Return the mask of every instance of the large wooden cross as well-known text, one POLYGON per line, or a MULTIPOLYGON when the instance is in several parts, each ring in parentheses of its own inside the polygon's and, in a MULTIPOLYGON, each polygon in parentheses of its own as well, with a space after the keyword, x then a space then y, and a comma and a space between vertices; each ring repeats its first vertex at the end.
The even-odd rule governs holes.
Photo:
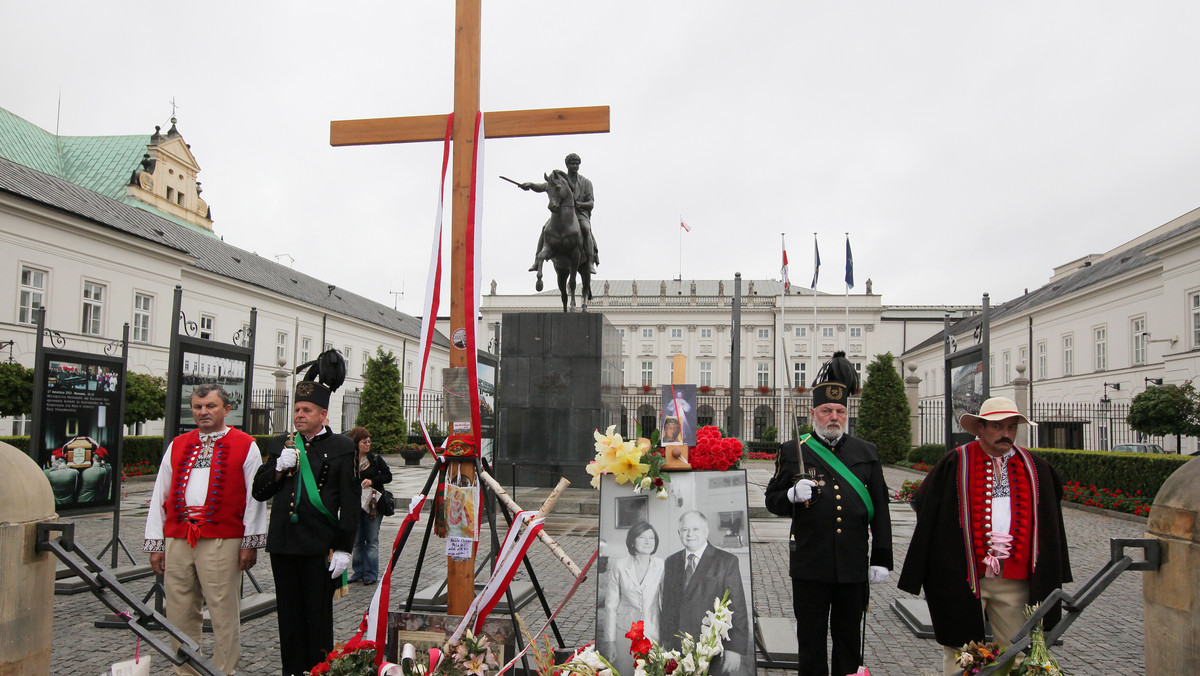
MULTIPOLYGON (((456 0, 456 18, 451 221, 452 225, 451 262, 451 334, 476 319, 465 315, 465 274, 466 227, 469 213, 475 119, 479 111, 481 0, 456 0)), ((488 112, 484 116, 486 138, 497 138, 609 132, 609 106, 590 107, 488 112)), ((364 145, 440 141, 444 139, 447 115, 441 115, 331 121, 330 142, 332 146, 364 145)), ((474 596, 474 561, 448 560, 448 614, 464 615, 474 596)), ((450 367, 465 367, 469 356, 465 349, 450 346, 450 367)), ((459 470, 466 476, 474 476, 473 461, 451 461, 461 463, 459 470)))

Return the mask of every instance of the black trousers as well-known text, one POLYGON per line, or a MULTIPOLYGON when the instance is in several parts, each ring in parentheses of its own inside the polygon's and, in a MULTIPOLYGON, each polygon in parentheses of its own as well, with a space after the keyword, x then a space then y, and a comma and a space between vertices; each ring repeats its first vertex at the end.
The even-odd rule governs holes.
POLYGON ((280 640, 279 644, 283 676, 300 676, 324 660, 333 647, 333 620, 332 609, 334 586, 325 556, 305 556, 272 553, 270 557, 277 601, 277 618, 280 640))
POLYGON ((860 625, 865 608, 868 591, 866 582, 843 584, 818 582, 793 578, 793 602, 797 625, 799 676, 844 676, 855 673, 861 664, 860 645, 860 625), (832 633, 832 673, 827 660, 826 643, 828 633, 832 633))

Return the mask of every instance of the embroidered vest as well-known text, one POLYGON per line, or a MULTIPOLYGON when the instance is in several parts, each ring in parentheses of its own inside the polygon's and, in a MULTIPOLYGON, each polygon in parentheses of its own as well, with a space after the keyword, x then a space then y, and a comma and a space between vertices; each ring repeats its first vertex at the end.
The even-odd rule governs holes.
POLYGON ((164 536, 170 538, 186 538, 193 542, 196 537, 213 538, 242 538, 244 534, 244 517, 248 492, 242 467, 254 438, 245 433, 231 427, 226 434, 215 442, 212 454, 207 495, 203 507, 191 508, 187 506, 185 496, 188 480, 201 450, 199 433, 196 429, 178 437, 172 442, 171 453, 172 478, 169 493, 164 500, 165 515, 164 536))
MULTIPOLYGON (((989 533, 992 529, 992 509, 993 489, 997 480, 994 460, 983 451, 978 440, 960 448, 959 499, 967 556, 973 564, 968 567, 971 587, 978 596, 978 579, 985 574, 984 558, 988 555, 989 533)), ((1001 577, 1008 579, 1029 579, 1036 565, 1037 549, 1037 477, 1027 450, 1014 447, 1016 452, 1006 460, 1010 497, 1010 520, 1009 533, 1013 539, 1008 557, 1001 561, 1001 577)))

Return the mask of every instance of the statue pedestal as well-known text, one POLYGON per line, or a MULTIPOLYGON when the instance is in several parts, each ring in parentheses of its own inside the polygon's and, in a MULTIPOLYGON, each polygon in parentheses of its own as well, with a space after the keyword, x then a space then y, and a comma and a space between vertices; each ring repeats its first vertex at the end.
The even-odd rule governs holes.
POLYGON ((510 485, 552 487, 564 476, 576 487, 586 487, 592 478, 584 468, 595 456, 593 432, 620 423, 620 374, 621 342, 619 332, 602 315, 591 313, 505 313, 502 318, 501 353, 497 406, 499 415, 495 469, 499 482, 510 485))

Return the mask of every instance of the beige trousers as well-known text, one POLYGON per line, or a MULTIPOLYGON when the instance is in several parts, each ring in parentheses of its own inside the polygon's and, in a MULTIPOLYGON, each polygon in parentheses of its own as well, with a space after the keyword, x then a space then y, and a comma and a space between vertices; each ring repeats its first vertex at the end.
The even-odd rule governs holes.
MULTIPOLYGON (((240 653, 240 580, 239 559, 241 539, 223 539, 201 538, 193 549, 185 539, 167 538, 164 582, 165 592, 165 608, 167 619, 199 644, 202 637, 202 605, 207 605, 214 630, 214 665, 227 675, 235 672, 240 653)), ((185 667, 177 667, 175 674, 195 674, 195 670, 185 667)))
MULTIPOLYGON (((1001 647, 1011 646, 1011 638, 1026 620, 1025 605, 1029 603, 1029 594, 1030 586, 1028 580, 1017 580, 984 577, 980 579, 980 600, 984 616, 991 625, 993 640, 1001 647)), ((945 676, 960 676, 964 670, 956 665, 955 657, 960 647, 943 647, 944 652, 943 669, 945 676)))

